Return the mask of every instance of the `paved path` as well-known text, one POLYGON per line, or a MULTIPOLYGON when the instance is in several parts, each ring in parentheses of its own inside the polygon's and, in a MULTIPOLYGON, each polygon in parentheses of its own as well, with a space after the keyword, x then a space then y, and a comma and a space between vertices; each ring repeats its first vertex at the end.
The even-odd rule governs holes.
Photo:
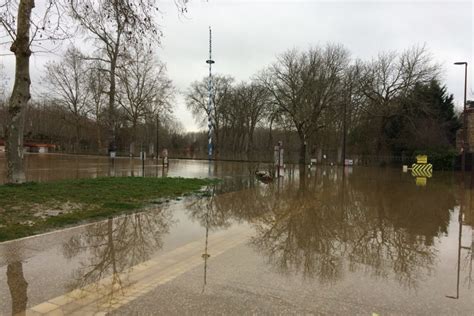
MULTIPOLYGON (((98 282, 41 303, 27 310, 27 315, 104 315, 132 301, 165 283, 202 264, 205 240, 202 238, 163 254, 157 256, 133 267, 129 271, 105 278, 98 282)), ((209 249, 213 249, 209 261, 230 249, 245 242, 248 238, 249 231, 244 228, 235 228, 209 236, 209 249)))

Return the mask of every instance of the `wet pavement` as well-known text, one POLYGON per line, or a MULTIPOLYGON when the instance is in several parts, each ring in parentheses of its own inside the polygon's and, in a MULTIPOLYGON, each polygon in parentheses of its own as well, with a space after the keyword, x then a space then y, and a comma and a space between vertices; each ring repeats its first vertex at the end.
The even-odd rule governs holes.
POLYGON ((287 175, 279 182, 264 184, 251 176, 252 164, 222 163, 209 167, 206 161, 177 161, 169 168, 168 175, 215 176, 225 179, 219 185, 206 188, 208 194, 200 199, 190 197, 151 208, 146 212, 15 241, 0 244, 0 314, 60 315, 65 314, 87 315, 224 314, 284 314, 437 315, 474 315, 473 245, 474 241, 474 188, 469 177, 463 179, 459 174, 437 172, 422 185, 410 175, 394 169, 360 168, 348 169, 321 167, 300 174, 296 172, 287 175))

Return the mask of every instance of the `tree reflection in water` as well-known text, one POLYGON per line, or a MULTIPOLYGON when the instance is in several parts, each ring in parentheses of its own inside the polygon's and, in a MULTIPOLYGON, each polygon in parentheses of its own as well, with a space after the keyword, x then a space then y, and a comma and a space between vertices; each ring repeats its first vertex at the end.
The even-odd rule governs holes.
POLYGON ((27 261, 28 257, 25 253, 24 244, 20 241, 15 244, 11 243, 6 243, 4 247, 0 249, 0 256, 7 259, 6 262, 7 266, 6 269, 7 283, 11 299, 11 315, 25 315, 25 311, 28 303, 28 283, 25 277, 23 266, 27 261))
POLYGON ((28 300, 27 293, 28 284, 24 276, 23 269, 23 264, 21 261, 18 261, 7 264, 7 281, 11 296, 12 308, 12 315, 25 315, 25 312, 28 300))
POLYGON ((305 278, 317 278, 322 282, 334 282, 344 277, 345 272, 364 271, 374 277, 394 278, 406 287, 415 287, 432 270, 437 253, 436 241, 439 236, 446 234, 451 211, 456 204, 452 186, 442 181, 431 181, 426 188, 416 188, 412 181, 392 171, 384 173, 371 174, 362 169, 359 173, 344 177, 341 171, 335 168, 322 172, 320 168, 316 173, 308 173, 295 177, 287 177, 282 184, 275 183, 268 185, 261 184, 252 179, 243 181, 237 191, 228 192, 235 184, 215 189, 217 195, 210 191, 209 198, 195 203, 191 208, 191 215, 204 225, 206 209, 211 209, 211 227, 227 227, 232 221, 252 223, 256 232, 250 243, 282 273, 293 274, 301 273, 305 278))
POLYGON ((63 246, 64 257, 71 258, 82 255, 85 259, 80 262, 80 267, 73 272, 73 281, 69 286, 72 290, 90 284, 96 284, 96 290, 103 292, 111 303, 116 294, 121 295, 123 287, 127 286, 127 280, 122 280, 131 267, 149 259, 151 254, 156 252, 163 247, 163 236, 169 232, 170 226, 174 223, 170 209, 157 207, 144 212, 105 221, 89 226, 83 234, 72 237, 63 246), (110 281, 105 284, 100 282, 103 278, 110 276, 110 281))

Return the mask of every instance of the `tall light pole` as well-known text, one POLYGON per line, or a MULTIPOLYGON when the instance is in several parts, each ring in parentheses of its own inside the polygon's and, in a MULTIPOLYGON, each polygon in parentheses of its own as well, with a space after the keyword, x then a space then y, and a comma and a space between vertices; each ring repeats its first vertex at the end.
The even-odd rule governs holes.
POLYGON ((208 110, 207 108, 208 114, 208 158, 210 162, 212 159, 212 113, 213 109, 212 86, 212 64, 216 63, 212 59, 212 31, 210 26, 209 29, 209 59, 205 62, 210 65, 209 66, 209 70, 208 91, 208 110))
MULTIPOLYGON (((467 101, 466 96, 467 98, 467 69, 468 63, 466 62, 456 62, 453 64, 458 65, 464 65, 465 67, 465 71, 464 92, 464 96, 463 117, 463 137, 461 149, 462 149, 462 159, 461 163, 462 165, 462 170, 463 174, 465 171, 466 155, 467 133, 467 115, 466 111, 467 101)), ((472 161, 471 164, 472 166, 472 161)))

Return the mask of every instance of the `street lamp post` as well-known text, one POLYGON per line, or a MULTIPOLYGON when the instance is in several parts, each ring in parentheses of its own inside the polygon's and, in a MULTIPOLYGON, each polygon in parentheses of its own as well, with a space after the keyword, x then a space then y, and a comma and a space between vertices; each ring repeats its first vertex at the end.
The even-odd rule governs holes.
MULTIPOLYGON (((462 171, 464 174, 465 170, 466 156, 467 133, 467 115, 466 110, 467 102, 466 98, 467 96, 467 69, 468 63, 466 62, 456 62, 453 64, 458 65, 464 65, 465 67, 465 72, 464 91, 464 95, 463 116, 463 137, 461 149, 462 149, 462 159, 461 163, 462 167, 462 171)), ((472 166, 472 161, 471 164, 472 166)))

